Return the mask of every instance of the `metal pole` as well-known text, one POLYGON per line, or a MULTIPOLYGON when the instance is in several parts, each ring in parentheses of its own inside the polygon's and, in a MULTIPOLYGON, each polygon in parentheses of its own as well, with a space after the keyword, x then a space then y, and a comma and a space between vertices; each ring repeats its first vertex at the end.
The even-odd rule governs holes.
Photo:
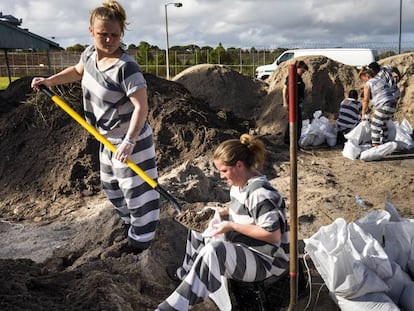
POLYGON ((402 0, 400 0, 400 5, 399 22, 399 42, 398 53, 401 54, 401 40, 402 24, 402 0))
POLYGON ((8 52, 7 54, 8 50, 6 49, 4 49, 4 51, 6 62, 7 71, 9 80, 9 85, 10 83, 11 85, 12 79, 10 71, 10 67, 8 57, 8 52))
POLYGON ((294 310, 295 306, 296 306, 298 293, 297 294, 298 282, 297 273, 298 269, 297 232, 297 142, 297 120, 298 114, 297 91, 297 66, 293 64, 289 66, 288 82, 289 102, 289 123, 290 145, 290 207, 289 211, 290 217, 290 298, 289 311, 294 310))
POLYGON ((168 22, 167 11, 167 7, 170 3, 166 4, 165 5, 165 16, 166 34, 166 79, 170 80, 169 65, 169 45, 168 28, 168 22))

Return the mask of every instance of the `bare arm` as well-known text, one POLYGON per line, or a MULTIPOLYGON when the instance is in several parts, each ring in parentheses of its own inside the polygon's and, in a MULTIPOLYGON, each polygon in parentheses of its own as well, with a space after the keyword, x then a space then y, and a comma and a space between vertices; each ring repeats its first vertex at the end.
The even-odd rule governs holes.
POLYGON ((270 232, 266 230, 261 227, 254 224, 241 224, 229 221, 225 221, 213 226, 216 230, 217 234, 224 233, 230 231, 236 231, 242 234, 250 237, 255 239, 270 243, 276 243, 280 242, 281 238, 281 233, 280 229, 276 230, 277 231, 270 232))
POLYGON ((73 66, 67 68, 58 73, 47 78, 41 77, 34 77, 31 84, 32 88, 39 89, 39 85, 44 85, 48 87, 63 84, 75 82, 81 80, 83 73, 84 68, 83 63, 79 62, 79 63, 73 66))
POLYGON ((284 85, 283 88, 282 92, 283 100, 283 106, 286 108, 288 108, 288 89, 286 85, 284 85))
POLYGON ((365 120, 365 116, 367 111, 370 99, 370 95, 371 93, 369 88, 367 84, 365 83, 364 87, 362 103, 361 119, 364 120, 365 120))

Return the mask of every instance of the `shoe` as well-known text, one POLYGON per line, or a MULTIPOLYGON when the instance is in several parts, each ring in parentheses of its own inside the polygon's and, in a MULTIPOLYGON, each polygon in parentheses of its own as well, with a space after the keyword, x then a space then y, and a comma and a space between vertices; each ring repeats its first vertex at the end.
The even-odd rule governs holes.
POLYGON ((171 265, 166 267, 166 272, 169 278, 173 281, 177 283, 180 283, 181 281, 178 276, 177 273, 177 267, 171 265))

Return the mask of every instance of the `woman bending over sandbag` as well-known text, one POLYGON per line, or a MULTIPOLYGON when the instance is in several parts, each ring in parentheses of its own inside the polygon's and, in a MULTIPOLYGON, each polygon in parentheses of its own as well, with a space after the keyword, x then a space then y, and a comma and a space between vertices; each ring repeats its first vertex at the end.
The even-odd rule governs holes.
POLYGON ((359 74, 360 78, 364 83, 364 87, 362 105, 361 119, 365 120, 370 100, 371 100, 375 110, 371 123, 371 135, 372 145, 375 147, 386 142, 388 137, 388 132, 387 123, 393 116, 396 110, 396 103, 393 91, 387 83, 382 79, 376 76, 373 70, 367 67, 363 67, 359 74))

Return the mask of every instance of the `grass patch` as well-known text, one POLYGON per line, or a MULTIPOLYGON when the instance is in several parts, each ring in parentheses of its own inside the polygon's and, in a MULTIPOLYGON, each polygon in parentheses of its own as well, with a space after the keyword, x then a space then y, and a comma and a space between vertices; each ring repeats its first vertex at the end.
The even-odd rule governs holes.
MULTIPOLYGON (((7 77, 0 77, 0 90, 2 90, 6 89, 9 85, 9 78, 7 77)), ((20 78, 18 77, 12 77, 11 80, 14 81, 20 78)))

